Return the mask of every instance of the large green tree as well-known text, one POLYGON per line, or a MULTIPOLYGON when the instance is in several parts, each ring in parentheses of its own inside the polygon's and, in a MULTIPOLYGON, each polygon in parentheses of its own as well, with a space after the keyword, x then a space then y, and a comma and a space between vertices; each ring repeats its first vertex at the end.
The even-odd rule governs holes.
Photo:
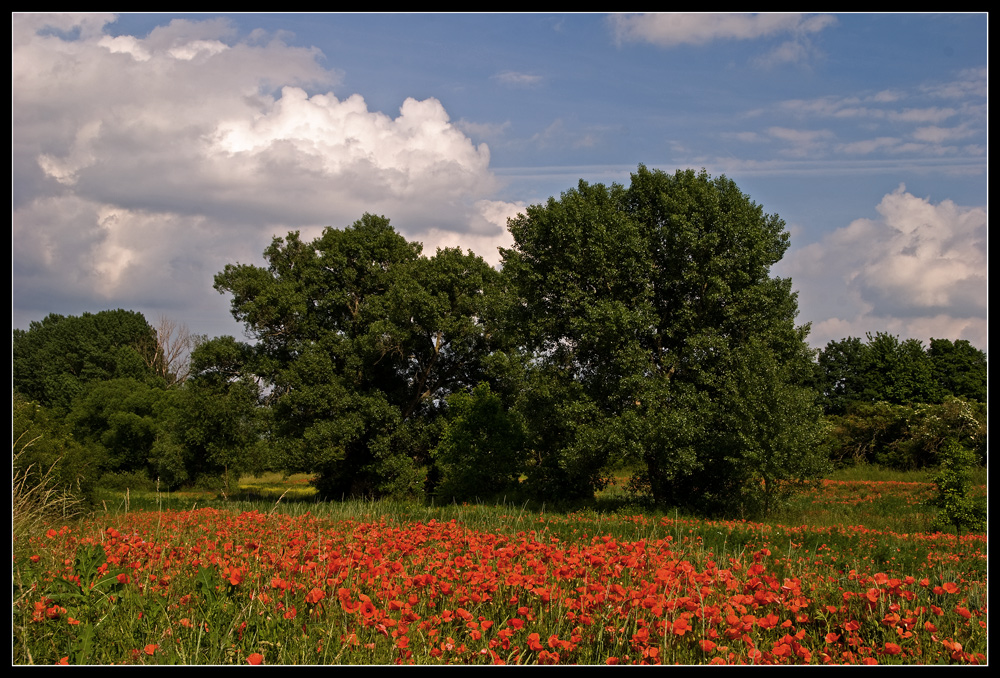
POLYGON ((130 378, 152 384, 163 380, 144 358, 144 351, 156 346, 156 333, 141 313, 119 309, 72 316, 51 314, 41 321, 32 322, 27 330, 14 329, 12 347, 13 389, 43 406, 66 410, 74 399, 86 391, 91 384, 112 379, 130 378))
POLYGON ((296 232, 274 240, 264 254, 268 266, 230 265, 216 277, 216 290, 233 295, 232 312, 256 342, 250 370, 264 382, 271 410, 271 433, 288 469, 318 472, 320 492, 331 497, 355 494, 411 494, 422 492, 430 452, 437 439, 437 418, 449 393, 470 389, 484 377, 484 359, 490 351, 489 294, 498 273, 476 255, 446 248, 429 257, 421 256, 421 245, 399 236, 386 218, 367 214, 344 230, 328 228, 310 244, 302 241, 296 232))
POLYGON ((728 179, 688 170, 670 174, 640 166, 627 187, 584 183, 509 221, 515 245, 503 253, 503 269, 512 295, 510 327, 534 354, 536 367, 580 385, 581 420, 574 434, 551 442, 562 449, 537 449, 534 454, 556 456, 564 466, 571 467, 585 440, 591 468, 619 461, 638 463, 643 469, 635 481, 659 503, 688 504, 704 510, 734 513, 763 507, 783 481, 815 473, 820 463, 815 445, 818 412, 809 390, 798 386, 811 376, 810 353, 804 341, 807 328, 795 326, 797 305, 790 281, 769 275, 789 244, 782 219, 766 214, 728 179))

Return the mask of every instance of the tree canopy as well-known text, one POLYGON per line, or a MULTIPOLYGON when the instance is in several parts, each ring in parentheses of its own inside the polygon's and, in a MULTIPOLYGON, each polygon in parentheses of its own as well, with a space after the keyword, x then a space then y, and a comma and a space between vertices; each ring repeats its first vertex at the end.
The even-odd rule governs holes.
POLYGON ((865 342, 855 336, 831 342, 819 352, 817 366, 817 388, 823 396, 824 409, 828 414, 843 415, 852 403, 867 403, 884 402, 896 405, 915 403, 942 403, 948 396, 985 403, 987 399, 986 379, 987 371, 986 354, 975 348, 966 340, 932 339, 926 350, 921 341, 913 338, 901 340, 896 336, 883 332, 867 333, 865 342))
POLYGON ((685 506, 704 513, 746 516, 767 512, 795 482, 817 477, 830 459, 871 461, 915 469, 958 456, 957 444, 979 460, 986 456, 986 355, 965 341, 901 339, 885 333, 830 342, 822 352, 809 350, 790 280, 770 274, 790 244, 783 220, 763 210, 726 177, 686 170, 669 174, 640 165, 627 186, 580 183, 575 187, 508 220, 513 246, 502 250, 499 271, 471 252, 447 248, 428 254, 395 230, 386 217, 367 214, 344 229, 329 227, 309 243, 296 232, 272 239, 262 265, 230 264, 214 278, 216 291, 231 296, 231 310, 249 339, 195 337, 167 318, 152 328, 140 313, 120 310, 66 317, 54 314, 13 333, 15 448, 25 466, 66 455, 65 481, 82 486, 78 471, 118 473, 118 480, 155 479, 169 487, 266 469, 313 473, 322 497, 430 494, 442 500, 588 500, 627 468, 633 496, 663 506, 685 506))
POLYGON ((459 389, 470 389, 481 379, 490 344, 488 294, 498 274, 478 256, 444 248, 431 257, 421 256, 421 244, 406 241, 385 218, 367 214, 346 229, 327 228, 313 243, 303 243, 296 232, 274 240, 264 254, 269 266, 229 265, 216 278, 216 289, 233 294, 232 312, 256 342, 249 369, 269 387, 274 441, 283 451, 287 469, 319 472, 319 486, 326 496, 420 492, 432 443, 426 436, 447 395, 459 389))
POLYGON ((13 333, 12 352, 13 389, 43 406, 64 409, 92 383, 119 378, 129 378, 155 383, 160 378, 143 357, 143 350, 156 344, 156 334, 141 313, 118 309, 72 316, 51 314, 41 321, 32 322, 27 331, 15 329, 13 333))
POLYGON ((781 481, 812 474, 819 463, 814 447, 818 413, 809 390, 799 385, 811 371, 805 329, 794 324, 798 306, 789 279, 770 277, 770 267, 779 260, 789 244, 783 221, 756 205, 728 179, 688 170, 671 175, 640 166, 628 187, 579 184, 578 188, 534 207, 509 222, 515 246, 503 252, 503 269, 513 295, 510 327, 535 354, 541 369, 564 375, 582 386, 582 399, 595 407, 575 436, 604 451, 600 463, 613 462, 613 454, 643 464, 645 470, 636 480, 660 503, 691 503, 726 511, 746 509, 768 499, 781 481), (768 439, 756 439, 745 431, 766 432, 768 439), (740 405, 741 417, 732 417, 733 405, 740 405))

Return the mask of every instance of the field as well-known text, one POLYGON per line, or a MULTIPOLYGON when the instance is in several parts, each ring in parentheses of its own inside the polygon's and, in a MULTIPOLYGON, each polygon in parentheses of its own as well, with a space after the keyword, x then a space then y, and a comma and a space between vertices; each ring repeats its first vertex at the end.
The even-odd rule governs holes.
POLYGON ((797 497, 770 523, 706 521, 684 516, 617 511, 542 512, 524 507, 432 506, 387 502, 316 503, 301 479, 256 479, 231 497, 146 495, 116 496, 98 513, 15 538, 13 565, 13 662, 17 664, 571 664, 979 664, 987 662, 987 536, 922 532, 933 516, 922 506, 932 489, 925 479, 859 479, 841 476, 797 497))

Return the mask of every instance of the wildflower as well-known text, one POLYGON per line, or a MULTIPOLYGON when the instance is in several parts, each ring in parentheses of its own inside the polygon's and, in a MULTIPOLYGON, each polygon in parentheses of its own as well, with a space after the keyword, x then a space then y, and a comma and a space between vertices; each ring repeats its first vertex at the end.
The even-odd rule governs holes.
POLYGON ((323 600, 326 596, 325 592, 317 588, 313 588, 306 596, 305 600, 307 604, 314 604, 318 603, 323 600))
POLYGON ((559 655, 556 653, 550 652, 546 650, 542 650, 539 654, 538 663, 544 665, 554 665, 559 663, 559 655))
POLYGON ((253 653, 248 656, 247 659, 248 664, 255 665, 259 665, 264 663, 264 658, 262 654, 258 653, 253 653))

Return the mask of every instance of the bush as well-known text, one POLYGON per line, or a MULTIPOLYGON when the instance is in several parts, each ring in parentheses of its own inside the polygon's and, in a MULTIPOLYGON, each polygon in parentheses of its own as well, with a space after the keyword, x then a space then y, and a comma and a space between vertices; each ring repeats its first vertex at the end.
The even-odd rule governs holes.
POLYGON ((156 482, 148 477, 145 472, 113 472, 104 474, 100 479, 99 485, 103 489, 119 491, 131 490, 134 491, 156 491, 156 482))
POLYGON ((840 464, 869 463, 899 470, 913 470, 938 466, 940 462, 940 451, 946 440, 955 439, 970 449, 979 464, 986 464, 987 422, 987 409, 985 404, 948 397, 942 404, 894 405, 886 402, 866 403, 857 402, 850 404, 845 415, 829 417, 831 459, 840 464))
POLYGON ((85 504, 93 502, 97 478, 101 471, 103 457, 100 450, 89 448, 75 441, 63 424, 53 416, 49 410, 27 399, 20 394, 14 392, 12 402, 12 477, 17 479, 23 495, 40 497, 50 492, 68 499, 85 504))
POLYGON ((489 385, 484 383, 476 387, 472 394, 456 393, 449 397, 449 421, 440 442, 432 453, 440 473, 440 482, 435 491, 435 496, 448 501, 487 499, 513 494, 517 491, 520 477, 525 468, 524 449, 525 439, 522 427, 512 414, 505 409, 499 396, 491 392, 489 385))
POLYGON ((963 532, 983 532, 986 528, 986 507, 984 501, 971 496, 971 472, 976 463, 976 453, 951 437, 940 447, 941 469, 935 480, 938 493, 932 503, 939 507, 940 511, 934 522, 934 528, 941 530, 953 524, 959 534, 963 532))

